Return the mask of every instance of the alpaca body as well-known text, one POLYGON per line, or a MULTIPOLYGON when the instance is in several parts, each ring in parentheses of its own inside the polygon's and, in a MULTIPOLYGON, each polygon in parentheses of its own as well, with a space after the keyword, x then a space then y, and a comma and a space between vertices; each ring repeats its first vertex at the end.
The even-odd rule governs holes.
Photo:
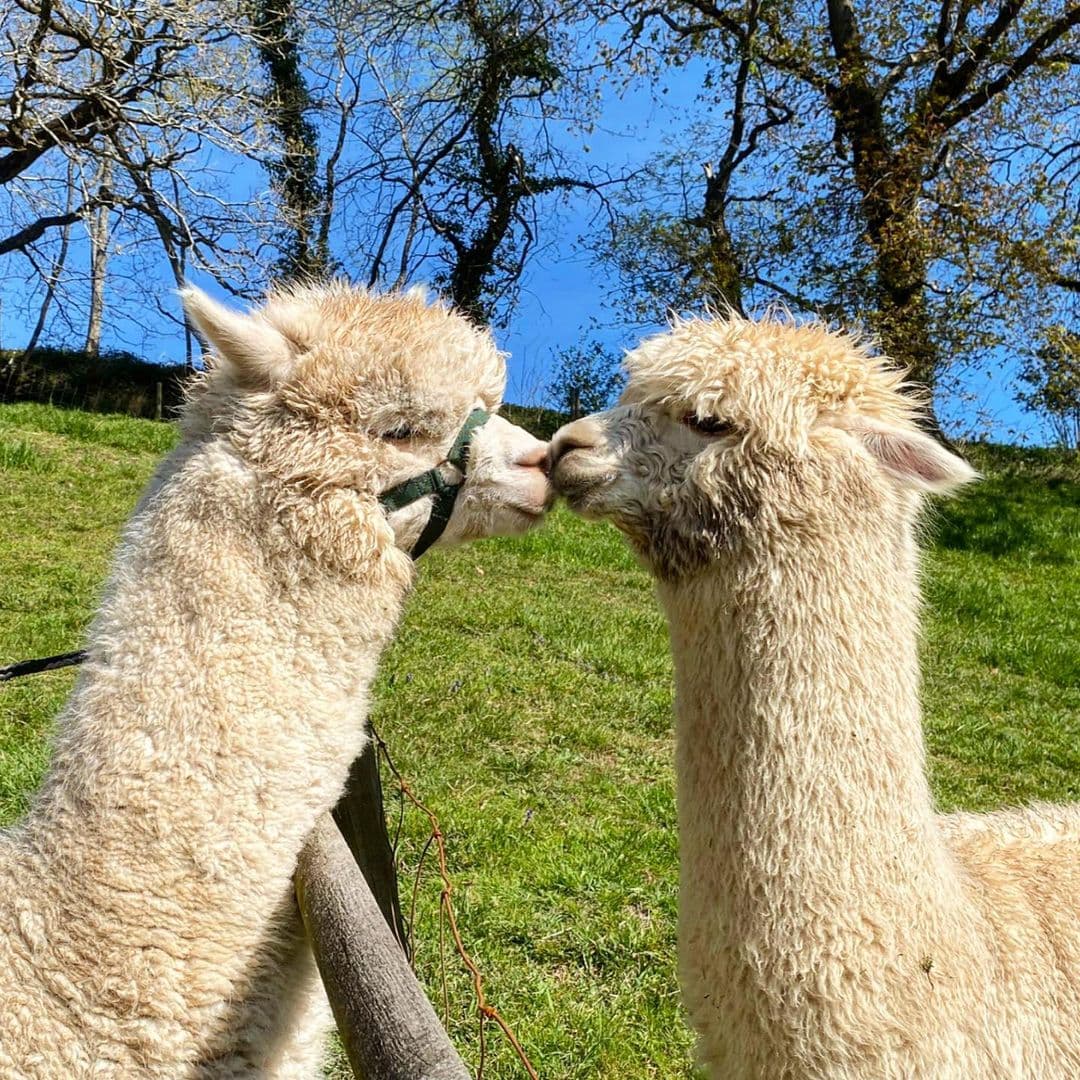
POLYGON ((363 748, 367 689, 403 601, 410 572, 403 552, 388 558, 383 581, 353 578, 299 557, 258 480, 220 441, 178 451, 129 526, 103 605, 88 638, 88 660, 58 725, 53 768, 30 813, 0 847, 0 893, 16 901, 1 912, 0 965, 4 1005, 0 1012, 0 1075, 57 1077, 53 1046, 70 1055, 65 1076, 315 1076, 327 1014, 293 897, 292 875, 298 853, 315 819, 338 800, 351 762, 363 748), (37 1074, 31 1062, 44 1043, 49 1049, 37 1074))
POLYGON ((919 692, 917 519, 924 495, 956 488, 974 477, 970 468, 918 428, 919 405, 905 394, 900 373, 846 334, 771 318, 755 323, 733 315, 725 319, 680 321, 627 356, 630 378, 619 406, 561 429, 551 446, 553 482, 578 512, 615 523, 656 577, 668 617, 676 676, 676 759, 680 842, 679 975, 703 1065, 715 1080, 1068 1080, 1080 1076, 1080 808, 1049 807, 944 817, 935 813, 926 775, 919 692))
MULTIPOLYGON (((917 728, 895 722, 899 688, 845 681, 846 693, 826 723, 818 695, 798 694, 813 720, 793 709, 779 687, 799 672, 759 669, 763 608, 760 590, 749 615, 743 610, 720 622, 700 620, 706 590, 698 581, 690 597, 677 587, 660 587, 672 629, 677 678, 677 762, 680 845, 679 975, 691 1024, 703 1034, 698 1053, 711 1076, 752 1080, 948 1080, 973 1077, 1052 1078, 1080 1075, 1080 1028, 1061 1021, 1061 1009, 1080 1019, 1080 928, 1072 898, 1080 896, 1080 815, 1075 808, 1046 807, 984 815, 933 815, 923 778, 921 741, 910 737, 917 728)), ((822 627, 804 626, 797 640, 814 644, 785 652, 802 671, 843 655, 822 627)), ((769 630, 774 634, 791 614, 769 612, 769 630)))
MULTIPOLYGON (((292 891, 297 858, 318 818, 336 803, 365 740, 368 691, 413 579, 409 548, 428 522, 430 496, 387 513, 377 495, 442 463, 470 411, 498 408, 505 365, 487 333, 417 292, 377 296, 339 284, 274 293, 264 308, 247 315, 231 312, 193 289, 184 294, 189 315, 216 352, 185 407, 182 444, 160 467, 127 527, 73 693, 58 720, 50 768, 25 820, 0 836, 0 1080, 295 1080, 319 1076, 329 1013, 292 891)), ((494 415, 469 443, 468 467, 442 539, 457 541, 524 530, 544 513, 549 488, 540 468, 545 445, 494 415)))

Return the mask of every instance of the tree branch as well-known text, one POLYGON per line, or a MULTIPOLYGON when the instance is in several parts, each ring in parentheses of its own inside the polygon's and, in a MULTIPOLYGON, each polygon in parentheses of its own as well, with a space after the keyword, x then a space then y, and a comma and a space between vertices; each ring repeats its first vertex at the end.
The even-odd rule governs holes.
POLYGON ((947 129, 952 128, 987 104, 990 100, 1011 86, 1018 78, 1039 61, 1045 51, 1071 29, 1080 25, 1080 4, 1066 10, 1063 16, 1046 27, 1021 53, 1014 57, 1000 76, 986 82, 975 92, 940 116, 940 122, 947 129))
MULTIPOLYGON (((938 69, 929 89, 928 100, 934 102, 939 100, 947 102, 954 101, 966 91, 994 46, 1014 21, 1022 6, 1024 0, 1007 0, 999 9, 997 16, 986 28, 974 46, 966 49, 966 58, 954 72, 949 72, 944 66, 938 69)), ((962 30, 958 27, 954 32, 954 46, 962 30)))
POLYGON ((107 205, 117 205, 112 199, 99 198, 90 200, 81 207, 61 214, 44 216, 0 241, 0 255, 5 255, 17 250, 22 250, 37 241, 48 229, 67 226, 83 218, 89 211, 98 206, 107 205))

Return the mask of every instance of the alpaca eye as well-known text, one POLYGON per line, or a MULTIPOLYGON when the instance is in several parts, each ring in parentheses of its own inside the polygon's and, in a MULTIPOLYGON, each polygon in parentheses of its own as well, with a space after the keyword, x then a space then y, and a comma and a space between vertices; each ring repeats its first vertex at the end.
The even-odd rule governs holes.
POLYGON ((382 433, 381 437, 388 440, 392 440, 396 441, 407 440, 415 437, 415 433, 409 426, 402 426, 382 433))
POLYGON ((712 437, 727 435, 736 432, 735 423, 708 416, 703 417, 696 414, 686 414, 682 419, 683 423, 700 434, 712 437))

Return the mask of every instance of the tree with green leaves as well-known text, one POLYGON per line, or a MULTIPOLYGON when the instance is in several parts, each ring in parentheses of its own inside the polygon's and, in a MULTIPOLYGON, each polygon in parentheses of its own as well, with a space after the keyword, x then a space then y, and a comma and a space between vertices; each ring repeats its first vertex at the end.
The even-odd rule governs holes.
POLYGON ((599 411, 609 406, 625 382, 617 357, 599 343, 594 341, 560 352, 548 390, 556 408, 574 417, 599 411))
POLYGON ((673 297, 720 298, 738 307, 745 291, 754 301, 777 298, 798 309, 870 324, 886 351, 910 368, 915 381, 932 388, 952 360, 984 355, 1030 317, 1030 308, 1056 279, 1076 278, 1078 152, 1074 133, 1080 118, 1079 5, 929 1, 897 7, 852 0, 717 3, 712 0, 685 0, 674 5, 611 5, 607 14, 623 19, 629 41, 658 64, 703 63, 702 114, 692 134, 653 164, 655 228, 644 213, 630 214, 629 241, 614 252, 616 264, 630 269, 630 283, 674 281, 688 285, 673 297), (702 167, 702 145, 720 151, 702 167))
POLYGON ((1080 334, 1064 325, 1054 325, 1046 331, 1042 345, 1029 358, 1020 372, 1020 379, 1025 385, 1018 395, 1019 400, 1031 411, 1045 418, 1049 423, 1059 443, 1063 448, 1080 452, 1080 334))

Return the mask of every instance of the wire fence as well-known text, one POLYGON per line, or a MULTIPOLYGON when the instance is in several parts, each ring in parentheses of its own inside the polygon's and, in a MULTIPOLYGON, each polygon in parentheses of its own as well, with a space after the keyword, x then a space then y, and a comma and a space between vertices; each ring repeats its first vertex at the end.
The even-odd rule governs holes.
POLYGON ((470 980, 476 1005, 477 1018, 478 1058, 475 1080, 483 1080, 488 1055, 487 1030, 490 1023, 497 1027, 531 1080, 539 1080, 539 1075, 513 1028, 485 995, 483 974, 465 946, 453 901, 454 884, 450 875, 445 836, 435 813, 419 799, 394 763, 387 745, 375 728, 370 727, 380 758, 393 778, 399 794, 399 812, 393 845, 396 864, 406 803, 426 818, 430 830, 413 873, 407 930, 408 937, 407 950, 411 959, 415 957, 414 931, 418 898, 425 866, 434 848, 440 885, 440 956, 439 973, 442 997, 444 1027, 450 1024, 450 1009, 445 952, 445 930, 447 926, 459 959, 470 980))

